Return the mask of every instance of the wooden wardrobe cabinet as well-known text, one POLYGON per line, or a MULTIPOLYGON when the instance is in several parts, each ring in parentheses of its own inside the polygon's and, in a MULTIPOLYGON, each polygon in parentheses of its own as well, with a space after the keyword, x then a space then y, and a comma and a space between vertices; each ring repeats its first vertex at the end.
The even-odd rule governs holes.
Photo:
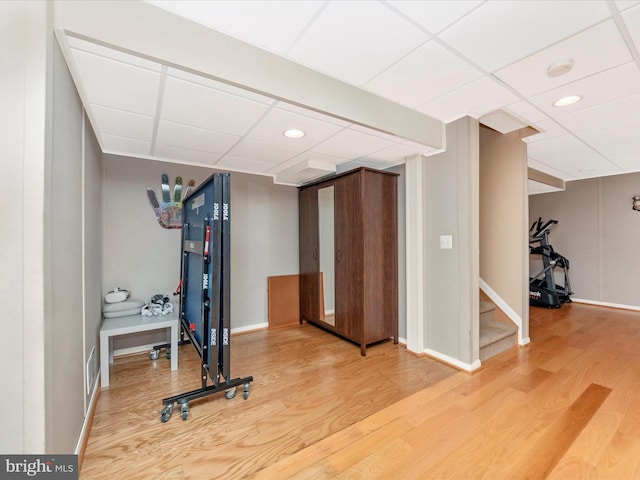
MULTIPOLYGON (((367 345, 393 337, 394 343, 398 342, 397 248, 397 174, 365 168, 360 168, 299 188, 299 204, 300 322, 306 320, 360 344, 362 356, 366 355, 367 345), (321 232, 327 228, 319 226, 320 219, 326 223, 332 212, 321 214, 319 194, 322 190, 325 200, 332 190, 327 187, 333 187, 333 252, 324 233, 323 250, 333 253, 333 261, 325 271, 321 270, 321 232), (334 279, 334 302, 333 316, 325 314, 324 298, 330 298, 331 278, 334 279)), ((326 257, 322 265, 328 266, 326 257)))

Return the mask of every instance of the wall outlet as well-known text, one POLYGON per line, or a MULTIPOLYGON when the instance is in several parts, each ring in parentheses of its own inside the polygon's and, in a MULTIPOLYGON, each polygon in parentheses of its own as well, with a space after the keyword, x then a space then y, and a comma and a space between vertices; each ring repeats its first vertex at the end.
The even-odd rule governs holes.
POLYGON ((97 375, 96 366, 97 368, 96 359, 96 350, 94 345, 92 349, 86 364, 86 394, 90 396, 97 375))
POLYGON ((452 249, 452 235, 441 235, 440 238, 440 248, 443 249, 452 249))

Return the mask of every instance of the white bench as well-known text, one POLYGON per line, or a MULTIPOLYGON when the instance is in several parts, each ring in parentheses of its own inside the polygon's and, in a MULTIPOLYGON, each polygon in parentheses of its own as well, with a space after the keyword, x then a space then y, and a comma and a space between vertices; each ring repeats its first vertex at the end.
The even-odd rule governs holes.
POLYGON ((135 315, 115 318, 104 318, 100 333, 100 357, 101 379, 101 388, 109 387, 109 372, 110 366, 113 362, 113 337, 120 335, 163 329, 170 329, 171 361, 171 370, 177 370, 178 366, 178 346, 179 320, 177 313, 175 312, 166 315, 150 316, 135 315))

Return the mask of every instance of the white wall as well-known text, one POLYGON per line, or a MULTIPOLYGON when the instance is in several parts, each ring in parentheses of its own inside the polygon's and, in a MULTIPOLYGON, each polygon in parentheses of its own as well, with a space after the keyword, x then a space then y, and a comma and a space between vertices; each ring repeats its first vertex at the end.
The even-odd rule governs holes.
MULTIPOLYGON (((84 284, 100 278, 99 266, 83 260, 83 207, 86 216, 94 216, 100 221, 99 199, 83 204, 83 147, 94 143, 89 129, 83 131, 83 111, 62 57, 53 40, 51 5, 47 2, 0 2, 0 57, 2 108, 0 112, 0 144, 3 159, 0 163, 0 187, 6 199, 0 210, 7 222, 0 232, 1 263, 6 272, 0 284, 6 300, 1 318, 3 329, 10 339, 0 351, 0 376, 5 393, 0 401, 4 416, 0 438, 0 451, 4 453, 74 453, 85 416, 84 353, 87 344, 96 344, 95 311, 93 317, 94 334, 85 329, 83 303, 84 284)), ((99 169, 100 159, 94 145, 90 154, 94 172, 99 169)), ((96 244, 89 234, 84 241, 90 250, 96 244)))
MULTIPOLYGON (((118 286, 129 289, 134 297, 146 301, 155 293, 172 294, 180 279, 180 229, 168 230, 159 227, 146 195, 147 185, 155 189, 160 200, 161 173, 168 173, 172 190, 176 176, 180 175, 185 183, 192 178, 198 184, 214 173, 212 169, 110 155, 105 155, 104 207, 104 292, 118 286)), ((264 327, 267 323, 267 276, 293 274, 298 272, 298 210, 297 189, 293 187, 274 185, 271 178, 232 172, 231 177, 232 238, 231 257, 231 313, 232 331, 264 327)), ((141 346, 165 341, 164 334, 142 334, 114 339, 114 348, 122 353, 134 350, 141 346)))
POLYGON ((5 300, 0 322, 7 337, 0 352, 0 376, 5 394, 0 399, 0 408, 4 413, 0 438, 0 450, 4 453, 36 453, 45 451, 44 294, 44 249, 44 173, 48 146, 46 136, 48 92, 51 84, 47 77, 51 40, 47 33, 50 22, 46 2, 0 2, 0 105, 0 154, 0 187, 4 200, 0 205, 0 212, 4 219, 8 219, 0 230, 0 262, 5 273, 0 280, 0 284, 5 300))

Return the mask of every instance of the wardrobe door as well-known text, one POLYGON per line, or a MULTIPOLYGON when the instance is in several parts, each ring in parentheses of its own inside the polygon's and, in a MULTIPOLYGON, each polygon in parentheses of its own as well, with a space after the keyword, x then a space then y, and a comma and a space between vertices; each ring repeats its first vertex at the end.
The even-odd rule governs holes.
POLYGON ((305 320, 317 322, 320 318, 319 247, 318 212, 318 187, 308 187, 299 190, 299 258, 300 280, 300 321, 305 320))
POLYGON ((366 206, 364 210, 364 236, 366 243, 364 258, 365 272, 364 276, 365 300, 364 304, 365 326, 365 340, 367 344, 385 339, 393 336, 397 344, 397 317, 398 313, 397 286, 397 178, 392 175, 369 171, 364 171, 363 201, 366 206))
POLYGON ((361 174, 357 172, 335 179, 335 249, 336 327, 337 331, 354 341, 362 344, 364 339, 363 280, 363 221, 361 195, 361 174))

